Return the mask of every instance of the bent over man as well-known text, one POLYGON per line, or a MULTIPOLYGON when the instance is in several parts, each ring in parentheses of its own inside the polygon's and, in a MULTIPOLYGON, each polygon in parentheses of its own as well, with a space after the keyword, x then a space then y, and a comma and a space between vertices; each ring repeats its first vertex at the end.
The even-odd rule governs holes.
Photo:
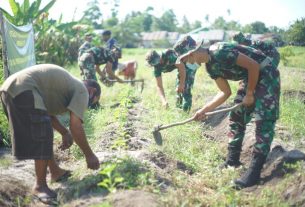
POLYGON ((73 145, 73 139, 85 155, 88 169, 99 169, 99 161, 88 144, 83 126, 84 113, 88 105, 98 102, 100 95, 100 87, 95 81, 91 80, 85 82, 85 84, 72 76, 65 70, 58 66, 50 64, 42 64, 27 68, 10 76, 3 84, 0 90, 2 103, 9 121, 12 143, 13 156, 19 160, 30 159, 35 161, 36 182, 33 189, 34 196, 44 203, 52 203, 56 198, 56 193, 48 187, 46 180, 47 168, 50 170, 52 180, 57 181, 67 172, 59 167, 54 160, 53 153, 53 131, 52 127, 62 135, 62 149, 66 149, 73 145), (70 131, 61 125, 55 116, 65 112, 70 112, 70 131))

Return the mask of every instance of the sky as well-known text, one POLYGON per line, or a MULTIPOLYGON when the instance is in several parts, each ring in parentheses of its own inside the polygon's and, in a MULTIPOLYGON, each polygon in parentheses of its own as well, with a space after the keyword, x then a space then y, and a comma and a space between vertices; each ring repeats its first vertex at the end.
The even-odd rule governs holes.
MULTIPOLYGON (((123 19, 126 15, 132 11, 144 11, 148 6, 152 6, 154 8, 153 15, 160 17, 165 10, 172 9, 180 22, 185 15, 190 22, 197 20, 202 22, 204 27, 206 25, 205 16, 208 15, 211 23, 214 19, 220 16, 224 17, 226 21, 234 20, 237 21, 243 25, 251 23, 255 21, 262 21, 268 26, 275 26, 286 29, 297 19, 305 17, 305 0, 255 0, 251 1, 247 0, 212 0, 210 1, 204 0, 134 0, 120 0, 120 5, 118 14, 120 19, 123 19), (229 9, 231 14, 229 16, 227 10, 229 9)), ((88 0, 57 0, 57 1, 50 11, 50 17, 57 20, 62 13, 63 15, 63 21, 71 21, 72 19, 79 20, 82 16, 84 11, 87 7, 88 0)), ((104 4, 105 0, 99 0, 102 13, 104 17, 109 17, 110 13, 110 6, 104 4)), ((0 6, 6 10, 10 12, 8 0, 0 0, 0 6)), ((50 0, 42 0, 42 5, 46 4, 50 0)), ((23 2, 23 0, 16 0, 19 2, 23 2)))

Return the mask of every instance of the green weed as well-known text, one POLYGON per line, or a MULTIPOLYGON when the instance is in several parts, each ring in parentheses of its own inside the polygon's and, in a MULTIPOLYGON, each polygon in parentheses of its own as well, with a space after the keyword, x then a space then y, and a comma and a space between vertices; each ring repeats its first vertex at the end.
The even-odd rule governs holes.
POLYGON ((121 188, 128 189, 134 188, 140 186, 148 185, 152 183, 152 176, 151 174, 142 163, 131 158, 125 158, 123 159, 118 159, 105 163, 101 166, 102 170, 98 173, 101 175, 101 181, 97 185, 105 189, 110 192, 115 192, 117 188, 121 188))

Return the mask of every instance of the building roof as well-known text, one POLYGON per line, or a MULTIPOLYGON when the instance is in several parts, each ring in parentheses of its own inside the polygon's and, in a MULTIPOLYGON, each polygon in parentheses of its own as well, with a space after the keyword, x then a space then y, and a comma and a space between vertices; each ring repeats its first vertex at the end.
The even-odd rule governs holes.
POLYGON ((166 39, 167 35, 167 32, 165 31, 157 31, 155 32, 145 32, 141 33, 142 37, 142 40, 146 41, 159 40, 166 39))

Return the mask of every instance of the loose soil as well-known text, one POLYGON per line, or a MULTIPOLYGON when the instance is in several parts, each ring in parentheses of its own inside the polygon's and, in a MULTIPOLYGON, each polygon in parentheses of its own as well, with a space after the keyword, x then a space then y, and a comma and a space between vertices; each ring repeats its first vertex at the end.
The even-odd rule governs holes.
MULTIPOLYGON (((293 147, 278 139, 273 141, 270 152, 268 156, 261 175, 261 180, 260 184, 253 187, 244 189, 245 191, 259 194, 265 185, 270 187, 274 186, 282 180, 285 175, 294 173, 295 172, 284 164, 289 163, 293 163, 303 160, 303 165, 305 165, 305 154, 301 151, 297 149, 293 149, 293 147)), ((229 130, 229 125, 228 112, 210 117, 204 122, 205 128, 213 127, 209 130, 204 132, 204 136, 210 139, 217 141, 222 148, 226 151, 228 138, 227 137, 229 130)), ((294 206, 301 206, 305 205, 305 187, 304 176, 298 175, 296 173, 293 183, 291 183, 289 189, 283 192, 283 196, 294 206)), ((245 167, 249 166, 251 160, 253 145, 255 142, 255 122, 250 122, 247 126, 247 128, 241 154, 241 161, 245 167)), ((279 130, 283 134, 288 134, 291 136, 288 132, 284 132, 283 128, 279 126, 280 127, 276 127, 276 134, 279 130)))
MULTIPOLYGON (((109 123, 105 131, 102 132, 100 141, 96 144, 95 150, 99 160, 103 163, 115 158, 129 156, 145 164, 154 174, 162 193, 166 191, 168 187, 172 185, 172 171, 180 171, 191 176, 194 173, 192 169, 182 162, 172 158, 162 152, 150 152, 149 147, 153 141, 152 137, 146 137, 147 130, 152 130, 143 126, 141 118, 148 111, 141 103, 135 101, 134 106, 128 109, 128 116, 124 127, 126 145, 124 148, 113 148, 113 144, 117 136, 116 131, 118 126, 117 123, 109 123)), ((81 181, 71 178, 66 182, 59 184, 53 184, 50 186, 58 192, 58 198, 60 205, 72 206, 87 206, 99 204, 103 202, 107 202, 114 206, 122 207, 137 206, 162 206, 159 195, 147 190, 119 190, 115 193, 108 194, 107 192, 99 190, 96 184, 99 182, 98 172, 88 171, 87 175, 83 173, 81 181)), ((0 167, 0 206, 18 206, 18 201, 21 206, 35 206, 42 205, 32 200, 31 202, 29 193, 35 180, 33 161, 13 161, 11 165, 7 167, 0 167), (16 197, 21 199, 16 201, 16 197)), ((305 160, 305 154, 280 141, 275 140, 272 145, 272 149, 262 172, 262 180, 260 184, 251 188, 244 189, 244 191, 248 191, 259 195, 264 186, 272 186, 280 182, 287 173, 294 174, 293 170, 287 168, 283 163, 293 163, 299 160, 305 160)), ((204 123, 203 137, 218 142, 223 149, 226 149, 228 126, 228 112, 209 117, 204 123)), ((289 187, 283 191, 283 197, 296 206, 301 206, 305 205, 305 177, 296 174, 289 187)), ((254 135, 255 125, 252 121, 248 126, 241 156, 241 160, 245 167, 249 165, 252 152, 252 146, 255 141, 254 135)), ((73 170, 80 167, 80 162, 71 158, 69 151, 63 152, 56 149, 56 154, 60 154, 57 158, 63 167, 73 170)), ((2 150, 0 153, 1 157, 5 156, 11 159, 9 152, 2 150)), ((277 131, 285 132, 285 130, 277 128, 277 131)))

